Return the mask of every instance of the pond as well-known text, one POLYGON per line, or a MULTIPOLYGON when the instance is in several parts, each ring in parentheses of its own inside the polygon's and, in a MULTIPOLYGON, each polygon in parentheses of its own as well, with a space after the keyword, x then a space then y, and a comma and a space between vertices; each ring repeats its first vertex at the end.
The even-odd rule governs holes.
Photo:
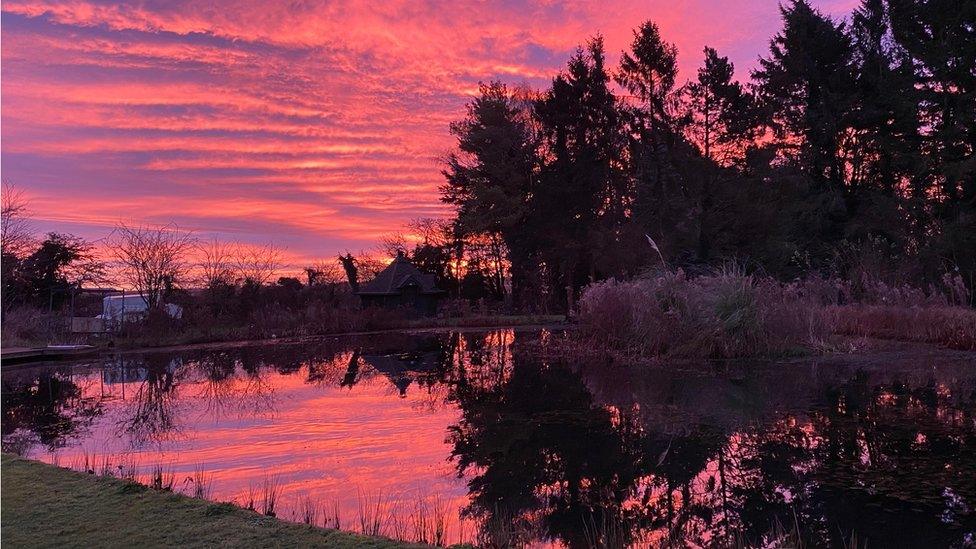
POLYGON ((3 448, 62 466, 131 476, 150 484, 157 475, 180 491, 263 510, 273 498, 278 517, 405 539, 449 544, 461 541, 492 546, 753 546, 796 537, 813 546, 969 546, 976 540, 976 359, 970 354, 931 350, 771 362, 738 362, 632 367, 555 360, 548 346, 560 333, 495 330, 483 332, 408 334, 334 338, 312 343, 121 355, 2 372, 3 448))

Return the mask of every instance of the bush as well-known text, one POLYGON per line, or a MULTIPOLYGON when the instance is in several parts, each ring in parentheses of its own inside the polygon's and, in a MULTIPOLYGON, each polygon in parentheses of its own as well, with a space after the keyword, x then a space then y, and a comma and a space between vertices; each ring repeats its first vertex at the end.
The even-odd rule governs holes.
POLYGON ((33 307, 26 306, 22 307, 16 307, 4 312, 2 320, 2 345, 7 346, 40 346, 45 344, 49 331, 48 318, 40 310, 33 307))
POLYGON ((950 348, 962 350, 976 350, 976 313, 973 309, 955 306, 916 306, 848 305, 828 307, 827 314, 830 324, 834 333, 846 335, 940 344, 950 348))

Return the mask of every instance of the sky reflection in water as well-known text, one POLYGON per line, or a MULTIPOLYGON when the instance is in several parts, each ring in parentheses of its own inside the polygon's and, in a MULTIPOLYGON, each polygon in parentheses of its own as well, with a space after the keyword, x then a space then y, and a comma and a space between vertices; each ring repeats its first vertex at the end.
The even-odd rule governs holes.
POLYGON ((381 500, 385 534, 413 538, 420 513, 445 516, 447 543, 461 540, 587 546, 597 537, 612 545, 725 545, 736 539, 758 544, 797 524, 807 543, 838 546, 853 533, 873 546, 964 545, 976 532, 976 362, 969 355, 939 352, 807 360, 788 364, 737 363, 628 370, 603 364, 563 364, 545 357, 543 341, 551 335, 506 331, 332 339, 313 344, 122 356, 82 364, 12 370, 3 372, 3 446, 48 461, 81 468, 85 453, 138 464, 144 476, 158 463, 176 472, 177 485, 190 492, 195 469, 202 467, 212 475, 212 499, 244 501, 250 488, 259 493, 266 478, 276 476, 283 488, 279 517, 298 516, 305 497, 330 510, 337 504, 345 529, 358 529, 360 502, 381 500))

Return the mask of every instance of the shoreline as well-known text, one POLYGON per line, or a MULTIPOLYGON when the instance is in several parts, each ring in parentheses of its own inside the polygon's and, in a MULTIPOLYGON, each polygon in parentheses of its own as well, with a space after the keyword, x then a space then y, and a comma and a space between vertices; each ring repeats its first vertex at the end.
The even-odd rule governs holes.
POLYGON ((245 509, 232 503, 211 501, 165 490, 156 490, 135 481, 86 474, 5 453, 2 457, 2 537, 11 547, 102 546, 237 546, 292 547, 322 546, 342 548, 367 547, 378 549, 418 548, 426 546, 288 521, 245 509), (43 525, 43 532, 37 530, 38 525, 43 525))
MULTIPOLYGON (((133 354, 195 350, 226 349, 268 345, 290 345, 317 342, 340 337, 361 337, 397 333, 426 333, 469 332, 496 329, 510 329, 522 331, 557 330, 571 329, 573 325, 560 315, 527 316, 532 322, 519 323, 518 316, 474 317, 467 322, 447 325, 425 325, 393 327, 373 330, 351 331, 300 336, 291 336, 276 338, 218 340, 181 343, 168 343, 160 345, 136 345, 132 346, 111 344, 93 345, 89 354, 93 356, 133 354), (493 319, 507 322, 489 322, 493 319), (477 322, 483 318, 484 322, 477 322), (546 318, 553 319, 547 322, 546 318)), ((53 360, 3 361, 4 368, 20 368, 71 361, 72 356, 53 360)), ((28 350, 33 349, 26 347, 14 347, 18 350, 28 350)), ((37 347, 32 350, 42 350, 46 347, 37 347)))

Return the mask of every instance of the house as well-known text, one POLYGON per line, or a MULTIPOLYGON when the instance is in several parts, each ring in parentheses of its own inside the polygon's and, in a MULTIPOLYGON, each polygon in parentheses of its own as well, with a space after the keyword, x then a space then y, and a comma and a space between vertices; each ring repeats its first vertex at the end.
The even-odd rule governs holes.
POLYGON ((435 276, 420 272, 402 253, 398 253, 397 257, 381 272, 372 280, 360 287, 355 293, 360 297, 364 308, 375 306, 391 309, 408 309, 417 314, 430 316, 436 314, 438 302, 445 292, 438 288, 435 276))

